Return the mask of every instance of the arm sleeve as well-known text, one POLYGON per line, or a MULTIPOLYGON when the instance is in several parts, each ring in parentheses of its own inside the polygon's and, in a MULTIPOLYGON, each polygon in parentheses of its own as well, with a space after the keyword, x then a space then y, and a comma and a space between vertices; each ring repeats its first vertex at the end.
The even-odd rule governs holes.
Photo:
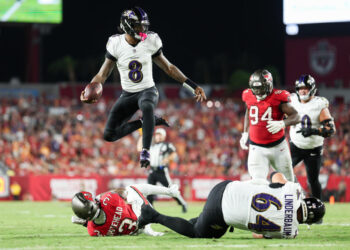
POLYGON ((279 98, 282 103, 290 103, 291 101, 291 95, 288 91, 284 90, 283 89, 280 95, 280 98, 279 98))
POLYGON ((323 108, 328 108, 329 106, 329 102, 326 98, 322 97, 320 97, 320 103, 319 101, 320 110, 325 109, 323 108))
POLYGON ((153 52, 157 53, 159 50, 160 48, 161 50, 163 46, 162 41, 157 33, 156 35, 155 33, 155 51, 153 52))
POLYGON ((171 154, 169 153, 176 152, 176 148, 175 147, 172 143, 168 143, 167 152, 167 153, 171 154))
POLYGON ((243 91, 242 94, 242 99, 245 103, 246 101, 246 96, 249 90, 250 89, 247 89, 243 91))
POLYGON ((115 39, 112 37, 111 36, 108 40, 106 47, 106 53, 105 57, 114 61, 118 60, 117 59, 115 48, 115 39))

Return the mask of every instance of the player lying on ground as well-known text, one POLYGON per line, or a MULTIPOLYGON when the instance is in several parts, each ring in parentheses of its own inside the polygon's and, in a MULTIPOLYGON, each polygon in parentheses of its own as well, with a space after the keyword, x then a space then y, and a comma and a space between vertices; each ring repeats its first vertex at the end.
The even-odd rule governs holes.
POLYGON ((230 226, 260 234, 266 238, 295 238, 298 233, 298 225, 302 223, 312 224, 322 219, 325 213, 325 206, 321 201, 315 198, 308 198, 302 199, 301 194, 301 188, 299 184, 287 181, 281 173, 277 173, 272 176, 272 184, 260 185, 254 184, 250 181, 224 181, 216 185, 211 191, 202 212, 199 216, 188 221, 181 218, 167 216, 159 213, 150 206, 143 205, 142 210, 142 214, 138 221, 140 227, 149 223, 159 223, 185 236, 195 238, 218 238, 222 237, 230 226))
POLYGON ((176 197, 180 195, 180 193, 177 185, 173 185, 169 188, 156 186, 148 184, 136 184, 125 188, 121 188, 100 194, 94 200, 91 193, 87 192, 80 192, 74 195, 72 202, 72 209, 76 216, 72 216, 72 222, 86 226, 90 236, 108 236, 131 235, 135 235, 142 233, 153 236, 162 236, 164 233, 154 232, 148 224, 143 228, 138 226, 138 219, 141 214, 141 208, 143 204, 149 204, 145 196, 153 194, 154 195, 168 195, 172 197, 176 197))

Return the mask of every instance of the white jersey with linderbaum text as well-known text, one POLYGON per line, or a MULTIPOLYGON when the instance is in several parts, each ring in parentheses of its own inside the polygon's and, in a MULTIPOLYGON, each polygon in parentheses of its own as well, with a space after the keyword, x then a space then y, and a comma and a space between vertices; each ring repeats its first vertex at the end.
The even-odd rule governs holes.
POLYGON ((321 125, 319 119, 322 109, 328 108, 329 103, 327 99, 323 97, 315 96, 309 101, 305 103, 300 102, 297 95, 294 92, 291 96, 291 104, 298 112, 301 118, 301 122, 297 124, 290 127, 290 136, 291 140, 298 148, 305 149, 310 149, 321 146, 323 145, 324 139, 322 136, 317 135, 313 135, 308 137, 304 137, 301 133, 297 133, 301 128, 308 127, 318 129, 321 125))
POLYGON ((151 87, 155 85, 152 73, 152 55, 156 54, 162 47, 162 42, 157 33, 149 32, 147 38, 143 41, 141 41, 135 46, 130 45, 125 38, 125 34, 121 35, 115 35, 110 37, 106 47, 108 52, 117 60, 116 63, 121 79, 121 85, 124 91, 135 93, 151 87))
POLYGON ((299 223, 297 219, 297 211, 301 204, 301 188, 299 184, 288 181, 285 185, 278 187, 271 187, 267 184, 263 185, 252 184, 251 181, 239 182, 241 181, 233 181, 227 185, 223 195, 222 203, 222 207, 224 219, 227 224, 240 229, 252 231, 273 238, 295 238, 298 233, 298 227, 299 223))

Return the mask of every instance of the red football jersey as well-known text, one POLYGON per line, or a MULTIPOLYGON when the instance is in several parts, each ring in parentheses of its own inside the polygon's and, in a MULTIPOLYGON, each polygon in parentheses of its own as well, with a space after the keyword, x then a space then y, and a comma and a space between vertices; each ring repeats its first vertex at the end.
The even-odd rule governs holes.
POLYGON ((106 222, 102 225, 96 225, 93 221, 89 221, 87 226, 88 232, 90 236, 109 236, 128 235, 133 233, 138 230, 137 223, 137 217, 133 211, 131 205, 126 203, 124 199, 119 196, 119 194, 111 192, 107 192, 101 196, 100 201, 101 209, 105 212, 106 216, 106 222))
POLYGON ((242 94, 242 100, 247 104, 250 125, 249 128, 249 139, 253 142, 257 144, 269 144, 275 142, 279 140, 283 137, 285 133, 284 129, 275 134, 270 133, 266 128, 268 120, 283 120, 284 114, 280 109, 280 104, 283 103, 290 102, 290 93, 285 90, 281 90, 273 89, 271 94, 263 100, 259 101, 257 99, 250 89, 245 89, 242 94))

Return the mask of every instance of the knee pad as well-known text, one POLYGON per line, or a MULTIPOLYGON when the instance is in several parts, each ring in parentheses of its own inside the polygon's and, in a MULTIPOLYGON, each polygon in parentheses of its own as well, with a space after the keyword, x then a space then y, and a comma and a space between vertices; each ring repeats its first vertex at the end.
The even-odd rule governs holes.
POLYGON ((145 100, 141 102, 140 108, 143 112, 147 111, 145 112, 149 111, 154 110, 155 106, 153 102, 149 100, 145 100))
POLYGON ((109 130, 105 130, 103 136, 103 138, 105 141, 112 142, 116 140, 114 139, 116 135, 114 131, 109 130))

